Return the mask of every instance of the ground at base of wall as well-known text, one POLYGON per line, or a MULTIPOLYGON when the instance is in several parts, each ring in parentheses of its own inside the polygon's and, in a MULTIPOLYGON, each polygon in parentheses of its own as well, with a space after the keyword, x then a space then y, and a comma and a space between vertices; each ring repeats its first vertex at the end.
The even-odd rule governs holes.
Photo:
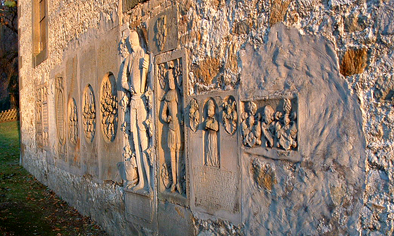
POLYGON ((56 196, 55 193, 40 183, 22 167, 19 164, 19 147, 18 122, 0 123, 0 235, 57 235, 107 235, 104 231, 93 222, 89 217, 85 217, 81 215, 73 208, 56 196))

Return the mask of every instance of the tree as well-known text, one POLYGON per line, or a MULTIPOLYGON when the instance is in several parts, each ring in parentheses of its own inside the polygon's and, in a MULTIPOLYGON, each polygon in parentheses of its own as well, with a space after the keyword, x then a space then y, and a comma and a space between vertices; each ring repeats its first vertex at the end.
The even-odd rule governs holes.
POLYGON ((10 107, 17 107, 18 95, 18 42, 17 9, 17 0, 0 0, 0 110, 8 109, 10 107))

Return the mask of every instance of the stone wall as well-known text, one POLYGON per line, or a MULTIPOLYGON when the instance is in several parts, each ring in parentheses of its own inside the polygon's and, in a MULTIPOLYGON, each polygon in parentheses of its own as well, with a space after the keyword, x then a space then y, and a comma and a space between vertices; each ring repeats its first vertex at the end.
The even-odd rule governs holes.
POLYGON ((19 0, 19 13, 21 156, 24 167, 82 213, 91 216, 112 235, 139 234, 181 235, 230 234, 265 235, 392 234, 394 230, 392 206, 393 168, 393 94, 394 0, 303 0, 235 1, 213 0, 191 1, 186 0, 148 1, 89 0, 81 2, 58 0, 48 1, 48 58, 37 66, 33 67, 32 34, 32 1, 19 0), (146 79, 146 87, 139 84, 146 79))

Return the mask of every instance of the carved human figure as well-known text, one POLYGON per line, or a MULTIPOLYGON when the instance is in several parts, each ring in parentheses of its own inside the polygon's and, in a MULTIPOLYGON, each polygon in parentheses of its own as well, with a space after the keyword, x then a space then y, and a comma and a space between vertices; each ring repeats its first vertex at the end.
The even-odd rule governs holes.
POLYGON ((237 119, 238 114, 237 113, 236 102, 234 98, 233 97, 229 97, 222 105, 223 109, 222 118, 223 116, 223 124, 225 128, 225 131, 229 134, 234 134, 237 128, 237 119))
POLYGON ((142 189, 145 191, 150 191, 151 187, 151 167, 150 158, 147 152, 148 151, 149 139, 146 124, 148 113, 144 94, 146 91, 147 77, 149 66, 149 56, 141 46, 137 32, 132 31, 127 40, 126 44, 129 49, 130 53, 124 62, 124 69, 122 73, 122 87, 130 93, 130 107, 129 111, 130 117, 130 132, 132 133, 133 145, 134 143, 135 156, 138 174, 138 184, 132 188, 134 190, 138 190, 142 189))
POLYGON ((254 102, 248 101, 250 102, 246 102, 245 107, 245 112, 242 114, 243 120, 241 124, 242 130, 243 145, 250 147, 254 147, 256 145, 260 145, 261 143, 261 131, 260 120, 261 118, 259 114, 257 115, 256 116, 257 106, 254 102))
POLYGON ((270 105, 266 105, 263 110, 263 115, 261 124, 262 134, 263 136, 262 141, 263 146, 272 148, 274 145, 275 137, 273 132, 275 131, 275 124, 273 123, 274 119, 274 115, 275 111, 274 110, 270 105))
POLYGON ((283 125, 281 126, 277 124, 276 131, 276 136, 278 140, 278 147, 280 147, 286 150, 289 150, 297 147, 296 137, 297 133, 297 129, 295 121, 290 121, 295 119, 295 112, 291 120, 290 114, 291 110, 291 101, 288 99, 284 99, 283 108, 284 113, 283 118, 283 125))
POLYGON ((70 142, 74 145, 78 144, 77 143, 78 135, 78 117, 76 103, 74 98, 72 98, 69 103, 69 136, 70 142))
POLYGON ((217 138, 219 129, 219 124, 216 118, 215 117, 215 104, 213 100, 209 99, 206 106, 207 110, 207 116, 206 118, 204 127, 206 132, 205 133, 205 164, 208 166, 219 167, 220 165, 219 161, 218 144, 217 138))
POLYGON ((181 179, 181 175, 179 173, 180 164, 181 136, 181 126, 180 128, 182 117, 181 119, 182 114, 179 110, 179 97, 178 92, 176 89, 175 79, 173 74, 173 70, 169 70, 167 73, 168 85, 168 90, 164 96, 163 103, 163 107, 161 115, 161 118, 168 126, 167 143, 171 158, 171 169, 172 179, 171 192, 175 192, 176 190, 180 193, 182 193, 181 179))
POLYGON ((196 99, 192 99, 190 102, 189 119, 189 125, 192 131, 196 132, 199 123, 200 115, 199 110, 199 106, 196 99))

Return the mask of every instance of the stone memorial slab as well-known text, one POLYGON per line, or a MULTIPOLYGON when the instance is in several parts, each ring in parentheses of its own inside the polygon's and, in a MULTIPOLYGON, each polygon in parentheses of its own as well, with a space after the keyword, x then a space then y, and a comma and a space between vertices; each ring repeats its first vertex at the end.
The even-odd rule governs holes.
POLYGON ((69 56, 66 62, 65 85, 67 89, 67 115, 66 119, 67 147, 68 162, 70 166, 74 173, 80 173, 81 161, 81 155, 80 151, 82 133, 79 133, 83 130, 81 124, 81 104, 82 96, 78 86, 79 81, 77 77, 78 73, 77 69, 78 61, 78 57, 74 53, 69 56))
POLYGON ((155 16, 151 18, 149 22, 148 33, 148 40, 149 50, 155 54, 161 53, 172 50, 176 49, 178 42, 178 27, 177 6, 173 6, 168 8, 162 12, 155 16))
POLYGON ((48 121, 48 87, 46 83, 35 86, 36 87, 36 91, 35 114, 36 136, 37 149, 38 148, 42 150, 42 149, 47 148, 49 144, 48 137, 49 122, 48 121))
POLYGON ((64 160, 66 160, 66 155, 65 157, 66 151, 66 129, 65 125, 66 121, 65 116, 65 99, 64 86, 63 77, 59 77, 55 78, 55 104, 56 114, 55 112, 56 118, 56 126, 58 141, 57 145, 59 157, 64 160))
POLYGON ((237 98, 236 91, 224 91, 220 92, 213 92, 202 95, 192 96, 188 96, 188 106, 186 110, 189 115, 186 119, 187 126, 187 154, 190 161, 191 171, 190 179, 191 209, 195 212, 220 217, 233 222, 240 222, 240 202, 241 198, 240 185, 240 167, 238 139, 239 121, 239 108, 237 98))
POLYGON ((123 161, 118 166, 120 174, 124 181, 124 188, 126 191, 126 196, 125 203, 126 207, 127 219, 140 225, 151 224, 156 215, 153 199, 155 193, 153 187, 153 168, 154 164, 153 145, 152 109, 153 105, 152 97, 151 76, 151 60, 150 56, 140 44, 140 35, 135 31, 131 31, 126 43, 129 53, 122 63, 120 73, 123 92, 123 96, 120 102, 123 114, 122 128, 124 141, 123 154, 123 161))
POLYGON ((155 95, 157 148, 158 166, 157 170, 159 174, 158 189, 159 198, 164 199, 177 204, 188 205, 187 198, 187 161, 185 153, 185 133, 184 117, 185 105, 184 100, 187 82, 186 53, 184 49, 158 55, 155 62, 156 72, 155 95))

